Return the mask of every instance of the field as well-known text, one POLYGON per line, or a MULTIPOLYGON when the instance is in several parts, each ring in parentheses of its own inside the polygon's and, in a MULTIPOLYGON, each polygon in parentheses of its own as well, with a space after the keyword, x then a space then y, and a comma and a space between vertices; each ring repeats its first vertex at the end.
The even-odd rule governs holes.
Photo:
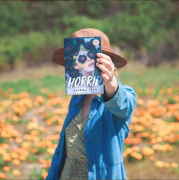
MULTIPOLYGON (((26 70, 21 70, 0 74, 0 153, 0 179, 45 179, 50 165, 52 156, 57 145, 59 137, 68 108, 70 97, 65 95, 65 90, 64 69, 60 67, 49 67, 45 66, 40 68, 33 68, 26 70)), ((125 141, 123 152, 124 160, 128 179, 177 179, 179 176, 179 155, 178 155, 179 141, 179 64, 170 65, 164 64, 158 67, 152 67, 148 68, 138 63, 129 63, 129 65, 119 71, 119 79, 123 84, 127 84, 133 87, 137 95, 137 104, 131 124, 129 137, 125 141)))

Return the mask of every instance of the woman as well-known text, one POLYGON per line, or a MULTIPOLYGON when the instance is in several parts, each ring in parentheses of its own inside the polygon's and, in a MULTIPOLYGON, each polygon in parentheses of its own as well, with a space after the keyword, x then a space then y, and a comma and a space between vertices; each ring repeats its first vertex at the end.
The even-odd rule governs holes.
MULTIPOLYGON (((115 76, 115 66, 117 69, 126 65, 127 61, 126 59, 110 51, 110 42, 106 35, 100 31, 95 29, 83 29, 72 34, 72 37, 86 37, 101 36, 102 49, 102 53, 98 53, 97 66, 102 72, 101 74, 104 82, 105 88, 104 94, 100 97, 96 95, 89 95, 73 96, 70 102, 69 111, 65 120, 60 136, 59 143, 56 149, 47 178, 47 180, 57 179, 126 179, 125 168, 123 162, 123 157, 122 152, 125 138, 127 138, 129 131, 129 125, 131 121, 136 103, 136 98, 135 93, 132 88, 126 85, 122 85, 119 80, 115 76)), ((60 65, 64 65, 63 58, 63 48, 60 48, 53 53, 52 60, 60 65)))

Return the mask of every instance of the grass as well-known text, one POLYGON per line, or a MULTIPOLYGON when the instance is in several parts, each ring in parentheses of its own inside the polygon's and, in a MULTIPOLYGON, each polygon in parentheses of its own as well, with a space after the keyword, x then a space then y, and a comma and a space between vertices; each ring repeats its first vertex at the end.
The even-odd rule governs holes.
MULTIPOLYGON (((122 84, 126 84, 132 87, 133 87, 136 92, 140 89, 146 90, 147 89, 155 89, 155 91, 154 98, 158 93, 159 89, 164 86, 168 88, 170 87, 170 88, 174 86, 179 85, 179 80, 178 82, 179 76, 179 65, 172 66, 168 64, 169 65, 163 65, 156 67, 152 67, 148 68, 143 65, 139 64, 141 63, 130 62, 127 66, 119 70, 119 75, 118 79, 120 80, 122 84)), ((65 82, 64 73, 60 73, 61 69, 60 68, 58 72, 54 67, 54 73, 50 72, 53 71, 53 66, 52 68, 48 68, 52 70, 51 71, 47 71, 48 75, 44 75, 44 70, 32 69, 32 72, 27 74, 26 76, 24 70, 22 75, 17 77, 21 77, 19 80, 15 79, 8 81, 2 82, 4 81, 0 81, 0 87, 2 91, 6 91, 10 88, 14 89, 13 90, 13 93, 19 93, 23 91, 26 91, 32 94, 37 95, 43 95, 40 90, 43 88, 45 88, 51 92, 56 92, 61 91, 65 92, 65 82), (35 78, 31 79, 31 74, 33 74, 33 70, 35 74, 38 70, 43 76, 39 78, 35 78), (25 78, 22 77, 27 77, 25 78)), ((42 76, 40 75, 38 74, 38 76, 42 76)))
POLYGON ((179 80, 178 82, 179 76, 179 68, 177 64, 175 67, 174 67, 169 64, 167 65, 163 65, 155 67, 152 67, 148 68, 144 66, 139 64, 132 63, 128 65, 130 66, 126 66, 126 70, 125 68, 121 69, 121 74, 119 71, 119 78, 122 83, 123 84, 127 84, 134 88, 135 91, 138 92, 136 91, 140 88, 144 90, 147 89, 155 89, 154 99, 156 95, 157 94, 158 94, 159 89, 164 86, 168 88, 170 87, 170 88, 174 86, 179 85, 179 80))
POLYGON ((43 93, 41 93, 41 89, 44 88, 52 92, 56 92, 60 90, 61 91, 65 91, 65 79, 62 77, 58 75, 53 76, 47 75, 39 79, 31 80, 27 78, 21 79, 17 81, 9 81, 1 83, 0 86, 2 91, 6 91, 10 88, 14 89, 13 90, 13 93, 19 93, 23 91, 25 91, 31 94, 36 95, 43 95, 43 93))

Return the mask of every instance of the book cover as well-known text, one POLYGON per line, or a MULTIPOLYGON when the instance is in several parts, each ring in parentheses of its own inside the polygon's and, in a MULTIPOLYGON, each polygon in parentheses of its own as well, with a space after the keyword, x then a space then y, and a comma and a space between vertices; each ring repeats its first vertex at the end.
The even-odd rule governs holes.
POLYGON ((98 68, 96 66, 97 53, 101 53, 101 37, 82 37, 78 38, 64 38, 64 50, 65 70, 66 90, 66 94, 69 95, 90 94, 100 94, 104 93, 103 80, 101 76, 101 70, 98 68))

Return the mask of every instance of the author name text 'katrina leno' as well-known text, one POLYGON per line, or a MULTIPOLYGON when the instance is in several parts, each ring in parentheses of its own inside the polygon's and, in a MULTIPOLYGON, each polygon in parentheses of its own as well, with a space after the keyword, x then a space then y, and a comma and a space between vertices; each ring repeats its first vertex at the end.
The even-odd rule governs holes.
POLYGON ((102 77, 100 76, 95 76, 97 77, 93 76, 89 76, 85 77, 87 76, 81 76, 83 77, 71 78, 70 76, 68 83, 68 88, 79 87, 93 87, 98 86, 101 81, 102 81, 102 77))

